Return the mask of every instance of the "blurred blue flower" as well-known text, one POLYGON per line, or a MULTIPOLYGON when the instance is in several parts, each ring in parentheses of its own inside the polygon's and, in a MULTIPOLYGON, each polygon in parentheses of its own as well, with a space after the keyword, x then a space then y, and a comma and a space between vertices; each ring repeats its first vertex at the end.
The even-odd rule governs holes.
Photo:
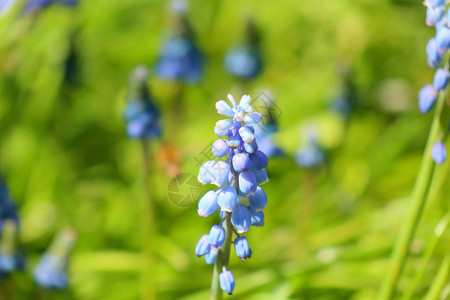
POLYGON ((155 138, 161 136, 161 129, 159 123, 160 114, 158 109, 152 100, 146 83, 147 75, 147 69, 141 66, 136 68, 132 76, 129 90, 128 101, 124 114, 124 118, 127 124, 127 135, 131 138, 155 138))
POLYGON ((298 149, 295 155, 295 161, 297 165, 304 168, 311 169, 316 168, 323 164, 325 158, 325 154, 321 146, 320 146, 314 133, 310 131, 308 133, 308 137, 306 145, 298 149))
POLYGON ((253 19, 249 18, 246 24, 246 33, 243 42, 232 47, 226 53, 224 60, 224 68, 232 75, 242 79, 252 79, 258 76, 262 70, 263 64, 261 51, 259 43, 260 41, 260 36, 253 19))
POLYGON ((195 42, 193 31, 186 17, 187 9, 187 5, 186 1, 179 1, 171 1, 172 19, 173 23, 170 34, 163 44, 155 69, 158 76, 164 79, 173 80, 186 83, 195 83, 199 81, 203 74, 203 55, 195 42))
POLYGON ((433 82, 433 85, 437 91, 445 89, 448 83, 450 76, 450 72, 446 69, 438 68, 440 69, 436 70, 433 82))
POLYGON ((77 0, 28 0, 24 8, 25 12, 30 12, 43 9, 53 4, 62 4, 66 6, 73 6, 77 5, 79 1, 77 0))
POLYGON ((16 1, 14 0, 0 0, 0 12, 4 10, 14 3, 16 1))
POLYGON ((443 6, 432 7, 428 7, 427 9, 426 16, 426 24, 429 26, 435 26, 445 15, 446 11, 445 6, 441 5, 443 6))
POLYGON ((358 95, 357 86, 356 88, 352 67, 348 62, 344 60, 339 60, 337 64, 337 71, 340 76, 341 80, 340 85, 338 92, 334 97, 331 102, 329 108, 333 111, 337 113, 342 119, 347 120, 352 112, 352 111, 356 109, 359 102, 358 95))
POLYGON ((38 265, 34 270, 34 277, 38 285, 45 288, 52 289, 64 289, 68 286, 68 281, 66 272, 65 259, 63 258, 48 254, 42 255, 42 257, 38 265))
POLYGON ((444 53, 450 46, 450 28, 446 27, 448 26, 444 26, 438 29, 436 36, 436 41, 438 52, 444 53))
POLYGON ((336 99, 332 101, 330 106, 332 110, 333 110, 340 114, 340 115, 345 117, 345 118, 349 116, 352 109, 351 105, 347 98, 340 96, 342 97, 337 97, 336 99))
POLYGON ((66 228, 61 231, 57 236, 47 252, 42 256, 38 264, 34 269, 33 273, 36 283, 43 288, 52 289, 65 289, 68 285, 67 267, 70 253, 74 245, 76 237, 75 238, 75 233, 72 229, 66 228))
POLYGON ((240 45, 232 48, 227 52, 224 61, 224 67, 230 74, 239 78, 248 79, 252 79, 256 77, 260 72, 262 68, 262 60, 260 52, 258 48, 247 45, 240 45))
POLYGON ((446 150, 445 146, 442 142, 438 142, 433 145, 431 154, 434 161, 438 164, 442 165, 446 160, 447 153, 446 150))
POLYGON ((203 73, 203 57, 200 51, 194 43, 192 39, 188 37, 180 36, 182 37, 170 37, 164 44, 156 66, 156 72, 158 76, 165 79, 176 80, 188 83, 194 83, 199 81, 203 73))
POLYGON ((256 126, 255 131, 256 140, 257 142, 259 151, 263 152, 266 156, 270 158, 284 155, 284 151, 274 143, 273 136, 278 130, 276 124, 272 123, 269 123, 263 126, 256 126))

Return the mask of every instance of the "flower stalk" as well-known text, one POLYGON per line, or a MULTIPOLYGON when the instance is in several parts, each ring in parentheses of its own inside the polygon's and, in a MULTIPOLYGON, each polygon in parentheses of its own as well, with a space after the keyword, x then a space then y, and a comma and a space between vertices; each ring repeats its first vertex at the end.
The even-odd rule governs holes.
POLYGON ((225 229, 226 234, 224 243, 219 249, 215 264, 214 265, 212 280, 211 289, 211 300, 219 300, 223 299, 223 292, 220 287, 219 280, 219 275, 222 270, 223 266, 228 267, 230 255, 232 235, 231 213, 227 212, 223 225, 225 229))
POLYGON ((388 300, 393 298, 398 280, 406 263, 409 245, 414 235, 429 195, 431 184, 433 180, 436 163, 432 159, 430 154, 433 146, 439 136, 443 136, 448 123, 445 111, 446 91, 440 92, 429 135, 421 165, 411 197, 411 206, 405 219, 399 236, 394 246, 388 271, 380 290, 377 299, 380 300, 388 300))
POLYGON ((141 142, 143 158, 144 174, 143 178, 144 196, 142 203, 142 256, 143 260, 141 282, 141 299, 148 300, 156 299, 154 290, 155 284, 152 268, 154 264, 154 251, 153 247, 155 238, 155 228, 153 204, 150 186, 149 186, 151 171, 149 160, 149 143, 145 138, 141 138, 141 142))

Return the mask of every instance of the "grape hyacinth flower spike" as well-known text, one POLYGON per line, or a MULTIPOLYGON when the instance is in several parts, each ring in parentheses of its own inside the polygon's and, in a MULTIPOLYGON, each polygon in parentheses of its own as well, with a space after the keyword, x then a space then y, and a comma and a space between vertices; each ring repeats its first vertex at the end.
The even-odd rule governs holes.
POLYGON ((268 159, 264 153, 258 150, 254 128, 261 120, 261 114, 252 110, 250 95, 243 95, 238 105, 233 96, 227 95, 231 105, 223 100, 216 102, 217 113, 230 118, 217 121, 214 131, 219 138, 212 146, 212 153, 218 158, 226 157, 224 161, 209 160, 200 167, 198 179, 202 184, 213 184, 220 188, 216 191, 210 190, 201 198, 198 204, 198 214, 203 217, 211 216, 220 208, 220 222, 212 227, 209 234, 202 235, 195 249, 196 256, 205 256, 206 264, 215 264, 211 292, 212 299, 219 299, 224 291, 232 295, 235 283, 232 273, 227 269, 229 260, 233 233, 235 234, 234 243, 237 257, 243 260, 251 257, 252 253, 247 238, 239 234, 250 231, 251 226, 262 226, 264 222, 264 215, 263 211, 267 206, 267 196, 260 185, 268 181, 266 170, 268 159))
POLYGON ((76 234, 74 230, 69 228, 66 228, 59 233, 52 244, 47 251, 41 258, 33 273, 36 283, 40 286, 47 289, 65 289, 68 285, 67 268, 70 254, 76 240, 76 234))
MULTIPOLYGON (((420 89, 418 96, 418 106, 421 113, 425 114, 431 111, 438 100, 439 94, 447 88, 450 79, 449 62, 443 63, 442 61, 446 53, 450 48, 450 30, 448 20, 448 11, 446 16, 445 0, 428 0, 423 3, 427 8, 426 25, 436 27, 436 35, 428 43, 426 47, 426 51, 428 58, 428 63, 431 68, 437 68, 432 83, 427 84, 420 89)), ((435 142, 431 152, 431 156, 436 163, 441 164, 446 160, 446 152, 445 145, 440 142, 435 142)))
MULTIPOLYGON (((389 267, 378 294, 376 300, 390 300, 397 296, 398 284, 407 261, 410 245, 415 234, 425 207, 430 196, 434 179, 439 176, 437 165, 441 165, 445 162, 447 153, 443 141, 448 133, 449 116, 447 100, 449 75, 449 62, 442 62, 450 47, 450 29, 448 11, 446 15, 446 0, 427 0, 423 2, 427 8, 426 25, 435 27, 436 35, 426 44, 426 50, 428 65, 432 68, 437 68, 433 81, 420 89, 418 96, 418 105, 421 113, 427 113, 434 109, 432 121, 423 157, 413 190, 409 199, 409 204, 402 228, 392 251, 389 267)), ((414 287, 406 292, 402 299, 411 299, 414 292, 414 287)), ((430 291, 436 286, 432 285, 429 292, 422 298, 429 299, 437 296, 430 291)), ((432 282, 437 282, 437 276, 432 282)))
POLYGON ((160 113, 151 96, 147 86, 147 79, 148 75, 147 70, 144 66, 139 66, 134 71, 130 79, 130 85, 127 97, 128 102, 124 114, 124 118, 127 126, 126 131, 128 136, 133 139, 151 139, 159 137, 161 134, 161 129, 159 123, 160 113))
POLYGON ((339 61, 337 65, 337 71, 340 76, 338 77, 342 78, 339 89, 337 93, 330 104, 330 109, 338 114, 343 121, 348 121, 351 114, 357 107, 359 101, 357 89, 355 85, 353 71, 352 67, 345 61, 339 61))
POLYGON ((263 67, 262 56, 260 46, 260 37, 254 22, 253 19, 248 19, 245 37, 243 42, 232 47, 226 53, 224 60, 224 68, 232 75, 241 79, 254 79, 259 75, 263 67))
POLYGON ((159 58, 156 65, 156 74, 163 79, 173 80, 185 83, 196 83, 201 79, 203 72, 203 55, 195 43, 194 36, 190 25, 186 18, 187 4, 185 1, 173 1, 171 6, 172 14, 173 27, 169 37, 165 41, 161 50, 159 58))

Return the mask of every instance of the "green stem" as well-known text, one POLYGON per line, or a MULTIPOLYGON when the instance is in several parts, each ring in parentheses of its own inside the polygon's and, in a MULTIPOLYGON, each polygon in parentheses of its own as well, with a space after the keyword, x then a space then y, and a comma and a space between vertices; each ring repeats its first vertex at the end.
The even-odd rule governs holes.
POLYGON ((448 226, 450 215, 448 212, 441 220, 437 225, 435 229, 435 233, 427 244, 427 247, 425 251, 424 256, 421 263, 419 268, 415 275, 413 283, 401 298, 401 300, 410 300, 414 294, 417 287, 421 283, 422 279, 432 255, 437 245, 440 238, 447 228, 448 226))
MULTIPOLYGON (((51 292, 47 289, 43 288, 39 288, 38 291, 38 299, 41 300, 46 300, 50 299, 50 296, 51 292)), ((10 298, 5 298, 8 299, 10 298)))
POLYGON ((3 298, 4 297, 0 298, 1 299, 16 299, 16 298, 13 293, 14 289, 12 282, 11 275, 7 275, 7 277, 3 279, 3 281, 1 284, 1 295, 5 297, 3 298))
POLYGON ((443 289, 447 282, 450 264, 450 255, 448 254, 447 254, 444 259, 432 284, 427 294, 424 299, 425 300, 435 300, 442 299, 440 295, 443 289))
POLYGON ((223 226, 224 226, 226 234, 224 243, 219 249, 218 253, 214 267, 213 274, 211 289, 211 300, 219 300, 223 299, 223 293, 220 287, 219 279, 219 275, 222 271, 223 266, 227 267, 229 263, 231 245, 232 235, 231 213, 227 212, 223 226))
MULTIPOLYGON (((222 271, 223 266, 228 267, 230 256, 231 244, 232 242, 233 226, 231 222, 231 212, 226 212, 225 220, 223 224, 226 234, 224 244, 219 248, 214 267, 211 286, 211 300, 219 300, 223 299, 223 293, 220 287, 219 275, 222 271)), ((233 187, 238 191, 239 182, 238 181, 238 177, 235 173, 235 179, 233 182, 233 187)))
POLYGON ((151 173, 148 154, 149 151, 148 142, 144 137, 141 141, 143 158, 144 172, 144 194, 145 196, 142 202, 142 255, 143 261, 141 279, 141 299, 147 300, 151 300, 155 299, 155 286, 153 264, 154 266, 154 248, 153 250, 155 232, 154 221, 154 215, 152 198, 150 186, 149 187, 151 173))
POLYGON ((446 97, 445 92, 440 92, 438 101, 427 143, 420 168, 411 197, 411 205, 398 238, 394 246, 387 275, 385 278, 377 297, 378 300, 388 300, 392 298, 400 275, 404 267, 406 260, 409 246, 418 224, 428 197, 429 192, 433 177, 433 173, 435 165, 430 155, 432 146, 436 141, 442 129, 441 121, 446 97))

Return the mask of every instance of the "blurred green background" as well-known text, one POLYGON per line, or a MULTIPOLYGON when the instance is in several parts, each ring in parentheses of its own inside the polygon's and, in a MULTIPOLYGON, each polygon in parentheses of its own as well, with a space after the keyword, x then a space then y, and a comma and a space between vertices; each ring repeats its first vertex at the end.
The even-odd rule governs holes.
MULTIPOLYGON (((204 77, 200 84, 185 86, 183 124, 173 125, 172 97, 174 84, 150 75, 149 84, 156 103, 161 107, 164 134, 162 140, 174 146, 180 158, 182 173, 197 175, 199 154, 215 139, 213 128, 218 118, 214 104, 231 92, 239 99, 243 91, 255 98, 265 88, 272 92, 281 111, 275 142, 287 153, 283 157, 271 159, 267 168, 270 180, 264 187, 269 198, 264 227, 252 229, 247 237, 253 250, 252 259, 242 262, 232 253, 230 267, 236 278, 235 293, 226 299, 373 299, 387 266, 387 260, 401 222, 420 162, 431 120, 431 115, 420 115, 416 107, 416 94, 420 87, 431 80, 433 72, 426 64, 425 44, 435 32, 424 25, 425 9, 419 1, 394 0, 253 1, 209 1, 191 0, 188 16, 206 60, 204 77), (261 32, 265 65, 262 75, 242 88, 223 68, 223 57, 227 49, 242 38, 245 18, 252 14, 261 32), (327 153, 326 165, 316 170, 305 170, 295 165, 293 157, 302 140, 305 124, 315 126, 320 141, 327 153), (340 65, 349 65, 359 104, 346 122, 329 109, 330 102, 344 89, 340 65)), ((53 6, 41 11, 30 26, 30 17, 0 16, 0 167, 18 207, 22 222, 21 239, 28 258, 27 272, 14 274, 16 299, 38 299, 31 270, 58 230, 67 225, 73 226, 79 234, 69 268, 70 289, 47 294, 49 299, 139 299, 141 209, 143 172, 140 142, 126 138, 123 113, 129 74, 139 63, 153 67, 168 30, 167 2, 146 0, 85 0, 75 9, 53 6), (64 80, 65 61, 71 51, 77 51, 78 80, 69 83, 64 80)), ((157 280, 157 299, 208 299, 212 269, 193 253, 199 237, 219 220, 217 215, 205 219, 197 215, 195 205, 183 209, 169 201, 167 194, 171 177, 154 158, 151 184, 157 215, 156 264, 153 271, 157 280)), ((400 290, 409 285, 435 227, 448 208, 448 163, 440 169, 432 190, 432 198, 413 242, 412 255, 400 284, 400 290)), ((448 236, 443 234, 415 297, 421 300, 449 244, 448 236)), ((157 140, 151 147, 157 152, 162 142, 157 140)))

